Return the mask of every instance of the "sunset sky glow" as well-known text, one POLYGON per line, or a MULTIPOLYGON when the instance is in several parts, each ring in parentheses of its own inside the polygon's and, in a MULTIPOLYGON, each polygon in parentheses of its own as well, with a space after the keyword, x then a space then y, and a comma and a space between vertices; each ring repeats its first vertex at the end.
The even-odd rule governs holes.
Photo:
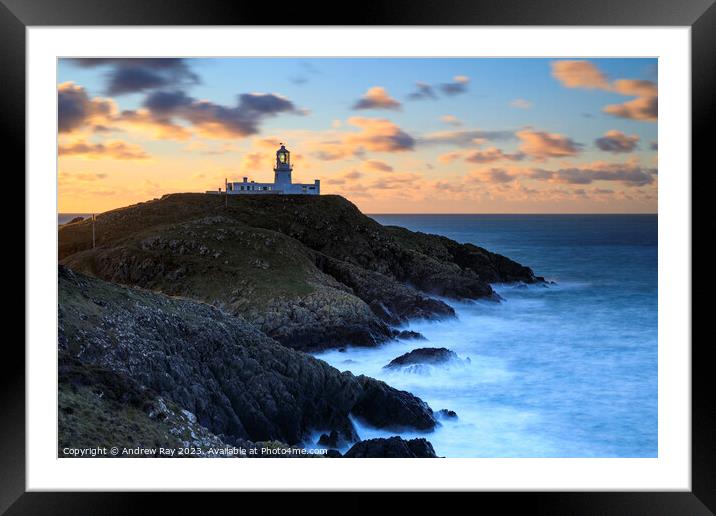
POLYGON ((342 194, 367 213, 657 213, 657 59, 320 58, 292 59, 266 58, 116 59, 60 59, 58 75, 58 210, 64 213, 101 212, 177 192, 201 192, 223 187, 224 179, 270 181, 277 143, 284 142, 292 153, 295 182, 321 181, 322 194, 342 194))

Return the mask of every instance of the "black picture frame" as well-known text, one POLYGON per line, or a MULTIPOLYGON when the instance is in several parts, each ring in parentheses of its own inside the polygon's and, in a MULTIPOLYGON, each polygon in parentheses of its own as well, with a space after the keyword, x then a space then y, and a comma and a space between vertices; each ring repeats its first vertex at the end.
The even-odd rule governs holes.
MULTIPOLYGON (((393 0, 352 5, 343 3, 331 9, 329 4, 233 2, 214 0, 125 0, 118 2, 103 0, 0 0, 0 122, 6 158, 15 158, 13 173, 24 170, 26 31, 27 26, 148 25, 462 25, 691 26, 692 114, 692 151, 694 168, 707 161, 709 127, 716 116, 714 93, 716 89, 716 7, 713 0, 612 0, 599 2, 584 0, 454 0, 448 4, 425 0, 393 0)), ((537 514, 712 514, 716 509, 715 429, 713 404, 708 394, 713 386, 707 354, 711 339, 681 343, 692 346, 692 488, 691 492, 479 493, 481 501, 501 504, 500 511, 523 507, 537 514)), ((158 500, 164 513, 193 511, 207 504, 185 494, 111 493, 25 493, 25 358, 17 339, 7 339, 4 348, 5 367, 0 377, 1 386, 0 463, 0 511, 9 514, 139 514, 151 511, 151 505, 158 500)), ((342 511, 365 512, 383 504, 372 495, 349 494, 355 500, 339 502, 342 511)), ((307 493, 291 496, 291 506, 308 504, 320 510, 307 493)), ((254 495, 242 494, 244 507, 262 500, 254 495)), ((231 495, 212 494, 212 503, 221 502, 231 495)), ((423 505, 423 496, 413 495, 412 500, 423 505)), ((25 269, 26 278, 33 271, 25 269)))

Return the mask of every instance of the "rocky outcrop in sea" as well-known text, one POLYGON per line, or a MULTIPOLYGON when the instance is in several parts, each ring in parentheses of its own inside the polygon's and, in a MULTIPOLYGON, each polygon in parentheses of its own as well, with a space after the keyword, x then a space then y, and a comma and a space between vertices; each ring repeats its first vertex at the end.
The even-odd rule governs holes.
POLYGON ((411 365, 428 364, 428 365, 441 364, 460 361, 460 359, 456 353, 446 348, 418 348, 393 359, 384 367, 390 369, 395 369, 411 365))
POLYGON ((418 438, 407 440, 397 436, 387 438, 378 438, 365 440, 355 444, 349 449, 343 457, 348 458, 436 458, 437 456, 430 442, 423 438, 418 438))

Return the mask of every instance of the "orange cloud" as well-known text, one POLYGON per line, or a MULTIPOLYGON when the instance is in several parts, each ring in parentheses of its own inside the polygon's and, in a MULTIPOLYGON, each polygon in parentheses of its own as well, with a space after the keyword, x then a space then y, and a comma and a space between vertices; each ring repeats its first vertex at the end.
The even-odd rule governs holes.
POLYGON ((374 181, 370 185, 371 189, 383 190, 404 189, 418 190, 421 189, 421 182, 422 176, 415 173, 404 173, 402 174, 396 174, 388 175, 374 181))
POLYGON ((263 163, 267 158, 267 154, 260 152, 255 152, 253 153, 248 153, 243 156, 240 168, 247 171, 252 171, 261 169, 263 163))
POLYGON ((358 117, 352 117, 347 120, 349 124, 362 129, 358 134, 350 134, 345 137, 345 143, 351 146, 364 148, 366 150, 380 152, 398 152, 412 150, 415 144, 415 139, 405 132, 397 125, 386 119, 377 119, 358 117))
POLYGON ((598 138, 595 142, 598 148, 606 152, 619 153, 624 153, 633 151, 636 147, 640 139, 637 135, 633 135, 629 136, 617 130, 609 130, 602 137, 598 138))
POLYGON ((266 137, 268 138, 254 139, 253 141, 253 145, 262 148, 273 150, 275 151, 280 145, 282 143, 280 139, 276 137, 266 137))
POLYGON ((60 156, 67 155, 72 155, 88 159, 106 159, 129 160, 141 160, 148 159, 149 156, 140 146, 122 141, 118 140, 110 140, 105 143, 90 143, 83 140, 79 140, 71 144, 58 146, 58 153, 60 156))
POLYGON ((503 168, 490 168, 488 169, 481 169, 471 172, 466 176, 466 180, 470 182, 503 184, 511 182, 517 179, 519 175, 503 168))
POLYGON ((645 80, 639 80, 622 79, 614 81, 612 89, 616 92, 626 96, 649 97, 654 97, 658 96, 658 88, 653 82, 645 80))
MULTIPOLYGON (((333 185, 344 185, 347 183, 352 183, 357 180, 364 176, 360 171, 356 170, 350 170, 352 171, 345 172, 337 176, 327 178, 323 182, 324 184, 333 185)), ((353 184, 349 187, 353 188, 357 185, 353 184)))
POLYGON ((588 61, 581 60, 579 61, 556 61, 552 63, 552 74, 565 86, 571 88, 599 89, 623 95, 636 97, 635 99, 619 104, 608 105, 603 108, 603 112, 618 117, 653 122, 657 121, 658 115, 658 89, 656 84, 651 81, 632 79, 619 79, 610 84, 605 75, 592 63, 588 61))
POLYGON ((457 117, 453 115, 444 115, 440 117, 440 120, 444 123, 448 125, 456 126, 462 126, 463 124, 461 120, 457 117))
POLYGON ((112 121, 116 127, 130 131, 134 130, 148 134, 154 138, 168 140, 186 140, 192 137, 192 132, 186 128, 166 118, 156 118, 146 108, 141 108, 136 110, 127 110, 116 116, 112 121))
POLYGON ((464 152, 458 151, 454 151, 439 155, 437 159, 440 163, 448 164, 453 162, 464 157, 464 152))
POLYGON ((514 138, 514 133, 511 131, 487 131, 479 129, 466 129, 468 130, 442 131, 429 133, 420 138, 419 143, 431 145, 452 145, 460 147, 471 147, 484 144, 487 140, 509 140, 514 138))
POLYGON ((603 109, 604 112, 617 117, 635 120, 640 120, 652 122, 656 122, 658 118, 658 97, 641 97, 619 104, 606 105, 603 109))
POLYGON ((397 125, 386 119, 352 117, 347 120, 348 125, 360 128, 359 132, 337 132, 331 134, 332 139, 315 142, 308 141, 304 146, 310 149, 313 156, 323 161, 331 161, 349 158, 353 156, 362 156, 366 151, 379 152, 399 152, 413 150, 416 142, 414 138, 405 132, 397 125))
POLYGON ((588 61, 582 60, 561 60, 552 62, 552 75, 566 87, 571 88, 598 89, 609 89, 609 83, 606 77, 595 65, 588 61))
POLYGON ((520 149, 524 153, 539 159, 558 157, 574 156, 580 152, 580 145, 569 138, 563 135, 556 133, 550 133, 527 129, 516 132, 516 135, 522 142, 520 149))
POLYGON ((524 153, 505 154, 502 150, 495 147, 491 147, 484 150, 472 152, 465 157, 465 161, 472 163, 486 163, 505 160, 510 161, 522 161, 525 157, 524 153))
POLYGON ((385 88, 378 86, 376 86, 371 88, 354 104, 353 109, 357 110, 368 109, 382 109, 397 110, 401 109, 401 103, 390 96, 385 88))
POLYGON ((382 161, 376 160, 366 160, 363 164, 366 168, 371 169, 376 171, 387 172, 391 172, 394 170, 393 167, 382 161))

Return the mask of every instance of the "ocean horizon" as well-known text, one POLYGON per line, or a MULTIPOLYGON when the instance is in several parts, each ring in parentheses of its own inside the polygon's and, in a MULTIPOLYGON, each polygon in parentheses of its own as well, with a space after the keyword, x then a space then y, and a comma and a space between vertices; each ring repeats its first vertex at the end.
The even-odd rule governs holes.
MULTIPOLYGON (((373 218, 388 217, 410 217, 421 216, 444 217, 467 216, 492 217, 544 217, 555 216, 560 217, 571 216, 575 217, 590 216, 607 216, 611 217, 618 216, 623 216, 627 217, 634 216, 658 216, 658 213, 568 213, 563 213, 366 213, 366 215, 373 218)), ((84 213, 58 212, 58 225, 64 224, 77 217, 87 218, 92 216, 93 213, 84 213)), ((94 212, 95 215, 100 215, 105 212, 94 212)))

